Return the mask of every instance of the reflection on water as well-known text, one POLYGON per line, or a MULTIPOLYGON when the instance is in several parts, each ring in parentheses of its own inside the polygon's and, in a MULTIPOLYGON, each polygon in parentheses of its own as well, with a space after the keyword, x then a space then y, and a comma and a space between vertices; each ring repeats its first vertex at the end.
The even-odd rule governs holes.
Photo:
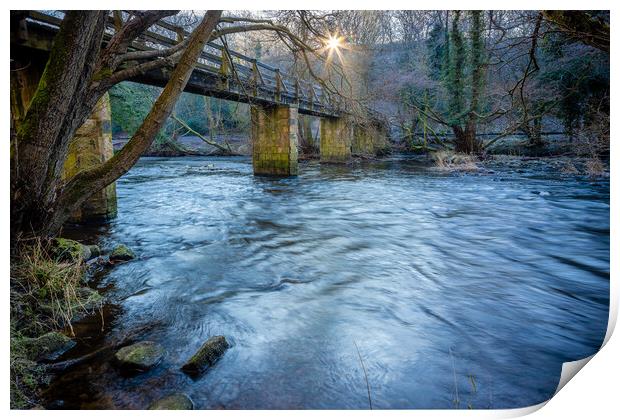
POLYGON ((428 170, 418 163, 401 159, 348 166, 302 165, 300 177, 283 179, 252 177, 251 164, 245 159, 178 158, 174 159, 144 159, 118 182, 119 217, 97 235, 105 245, 123 241, 140 256, 95 279, 119 305, 108 307, 104 334, 98 319, 84 327, 83 342, 73 352, 84 353, 137 325, 162 322, 143 337, 163 344, 168 350, 167 360, 151 372, 133 377, 122 377, 106 357, 70 371, 56 380, 48 393, 48 406, 71 408, 144 408, 157 398, 177 390, 189 394, 198 408, 368 408, 366 384, 355 343, 365 364, 374 408, 495 408, 527 406, 548 399, 556 388, 563 362, 588 356, 599 348, 606 329, 609 299, 609 183, 530 171, 500 171, 489 175, 451 175, 428 170), (224 334, 233 346, 213 369, 197 380, 186 377, 178 368, 210 335, 224 334))

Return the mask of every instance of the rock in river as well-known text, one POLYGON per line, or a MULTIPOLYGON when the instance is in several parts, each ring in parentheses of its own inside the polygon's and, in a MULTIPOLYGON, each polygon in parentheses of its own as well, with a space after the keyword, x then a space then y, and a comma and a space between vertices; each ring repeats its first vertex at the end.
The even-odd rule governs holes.
POLYGON ((149 410, 192 410, 194 406, 193 401, 185 394, 180 393, 178 394, 173 394, 156 401, 148 407, 149 410))
POLYGON ((112 251, 109 257, 110 261, 127 261, 135 258, 136 256, 132 250, 126 246, 121 244, 115 247, 112 251))
POLYGON ((160 363, 163 359, 166 353, 165 349, 160 345, 154 342, 148 341, 143 341, 122 348, 116 352, 115 357, 116 361, 123 367, 132 370, 145 371, 150 369, 160 363))
POLYGON ((190 359, 180 368, 185 372, 192 375, 201 373, 206 369, 214 364, 224 353, 229 347, 229 345, 224 336, 215 336, 208 339, 190 359))

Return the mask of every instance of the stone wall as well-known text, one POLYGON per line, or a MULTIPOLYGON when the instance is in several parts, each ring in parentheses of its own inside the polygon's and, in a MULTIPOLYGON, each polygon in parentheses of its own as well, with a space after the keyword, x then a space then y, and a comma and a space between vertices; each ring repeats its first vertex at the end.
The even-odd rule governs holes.
MULTIPOLYGON (((69 147, 68 155, 63 168, 63 177, 67 179, 72 177, 80 171, 105 162, 113 156, 113 150, 111 124, 111 112, 109 96, 107 92, 98 102, 92 114, 77 131, 69 147)), ((112 183, 88 199, 72 216, 72 222, 89 222, 109 219, 115 217, 117 212, 116 185, 112 183)))
POLYGON ((298 174, 298 108, 289 106, 283 106, 265 107, 253 105, 251 109, 251 130, 253 169, 255 175, 272 175, 289 176, 298 174))
POLYGON ((348 161, 351 157, 352 127, 345 118, 322 118, 320 129, 320 161, 326 163, 343 163, 348 161))

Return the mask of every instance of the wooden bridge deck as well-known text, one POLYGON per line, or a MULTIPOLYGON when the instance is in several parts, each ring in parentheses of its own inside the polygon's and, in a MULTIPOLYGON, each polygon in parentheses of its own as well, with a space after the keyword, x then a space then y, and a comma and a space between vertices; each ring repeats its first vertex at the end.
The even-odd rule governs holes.
MULTIPOLYGON (((299 113, 321 117, 336 117, 340 115, 340 111, 337 98, 332 97, 318 84, 298 79, 283 72, 279 69, 229 49, 216 42, 209 42, 205 47, 185 89, 187 92, 245 103, 259 104, 265 106, 286 104, 298 106, 299 113)), ((22 54, 39 53, 48 54, 51 49, 54 37, 62 20, 59 16, 63 12, 45 13, 30 11, 18 29, 11 28, 11 56, 19 50, 22 54)), ((148 50, 172 47, 190 33, 163 20, 156 23, 156 31, 152 28, 131 45, 132 50, 148 50)), ((130 80, 140 83, 162 87, 167 83, 171 69, 163 67, 138 76, 130 80)), ((106 25, 104 43, 115 33, 114 19, 111 15, 106 25)))

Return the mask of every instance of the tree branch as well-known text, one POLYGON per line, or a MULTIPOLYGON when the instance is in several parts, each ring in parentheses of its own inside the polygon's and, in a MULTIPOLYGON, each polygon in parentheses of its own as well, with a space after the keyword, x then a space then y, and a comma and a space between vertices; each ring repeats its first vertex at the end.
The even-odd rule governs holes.
POLYGON ((100 69, 105 69, 110 68, 113 70, 121 63, 117 61, 118 57, 125 53, 132 42, 148 28, 161 19, 165 17, 177 14, 179 11, 163 11, 151 11, 138 13, 134 13, 133 17, 129 19, 113 37, 108 43, 105 50, 103 51, 100 63, 100 69))
POLYGON ((173 113, 171 116, 171 118, 185 128, 188 132, 193 134, 200 138, 204 142, 210 145, 215 147, 224 152, 231 155, 234 154, 231 149, 223 146, 218 143, 207 138, 201 134, 190 127, 187 123, 180 119, 173 113))
POLYGON ((548 11, 541 11, 545 19, 555 25, 564 33, 570 37, 607 53, 610 53, 610 24, 601 18, 596 18, 586 11, 566 10, 548 11))
POLYGON ((145 73, 152 70, 166 66, 172 67, 181 56, 183 51, 180 51, 169 57, 161 57, 154 60, 143 63, 115 72, 112 76, 105 80, 105 83, 109 84, 110 86, 120 82, 145 73))
POLYGON ((170 48, 155 50, 140 51, 136 51, 128 52, 119 56, 116 60, 119 64, 128 61, 139 60, 143 60, 155 58, 166 57, 174 54, 178 52, 187 46, 189 38, 185 38, 184 40, 170 48))

